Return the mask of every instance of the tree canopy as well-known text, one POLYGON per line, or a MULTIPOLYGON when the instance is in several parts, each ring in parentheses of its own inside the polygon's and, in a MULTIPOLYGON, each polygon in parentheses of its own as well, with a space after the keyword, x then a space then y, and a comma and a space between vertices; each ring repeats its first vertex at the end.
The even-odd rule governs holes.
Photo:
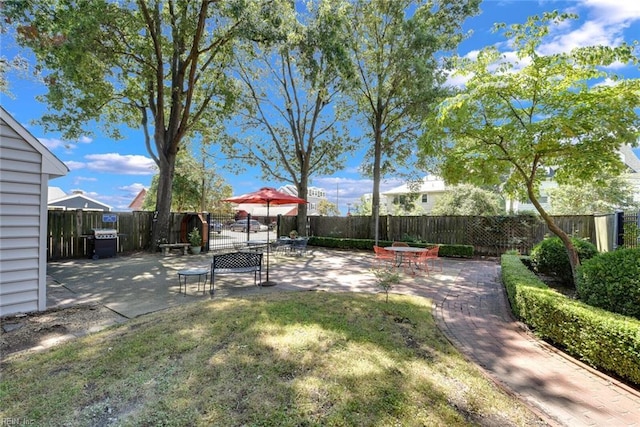
POLYGON ((610 213, 619 209, 637 211, 640 207, 638 203, 634 201, 634 189, 627 181, 620 176, 611 176, 602 184, 597 185, 590 182, 579 185, 564 185, 546 190, 551 202, 549 213, 553 215, 589 215, 597 213, 610 213))
POLYGON ((616 62, 625 63, 636 60, 633 46, 623 44, 617 47, 599 46, 577 48, 569 52, 543 54, 539 48, 553 25, 561 25, 564 20, 574 17, 553 12, 529 18, 525 24, 512 25, 508 30, 503 24, 498 26, 516 50, 517 61, 512 61, 492 46, 480 50, 476 59, 455 58, 457 73, 468 78, 464 88, 443 100, 425 122, 425 133, 421 142, 422 153, 426 156, 438 156, 440 160, 440 174, 450 183, 469 182, 478 184, 503 185, 503 190, 514 198, 530 200, 553 233, 559 236, 567 248, 573 269, 579 264, 576 251, 569 238, 553 221, 538 200, 540 182, 545 178, 548 168, 553 167, 555 171, 554 179, 560 184, 581 184, 585 182, 600 182, 607 176, 619 174, 624 168, 618 153, 622 144, 636 145, 640 127, 640 119, 636 111, 640 104, 640 79, 620 79, 606 67, 616 62))
POLYGON ((424 115, 433 105, 442 92, 441 84, 445 81, 447 63, 441 59, 445 52, 454 49, 463 38, 461 27, 464 19, 477 13, 480 0, 428 1, 398 0, 356 0, 352 12, 351 53, 356 71, 356 81, 350 93, 354 101, 357 116, 363 125, 363 141, 367 141, 369 148, 363 170, 373 178, 372 203, 373 217, 376 224, 380 207, 380 180, 386 173, 399 171, 397 167, 407 163, 416 150, 415 142, 420 130, 420 123, 424 115))
POLYGON ((49 112, 40 119, 46 128, 61 131, 66 138, 75 138, 86 133, 86 125, 95 121, 101 124, 108 135, 120 138, 119 125, 143 129, 145 146, 158 167, 157 220, 154 224, 152 242, 168 238, 170 212, 176 156, 186 138, 201 134, 207 141, 208 129, 230 113, 237 95, 234 79, 225 72, 233 59, 233 46, 241 37, 253 40, 277 39, 281 6, 292 7, 286 2, 248 2, 240 0, 219 1, 145 0, 86 0, 71 2, 52 0, 3 2, 3 11, 7 20, 17 27, 17 42, 34 50, 38 68, 48 70, 45 80, 49 91, 41 98, 49 107, 49 112))
MULTIPOLYGON (((220 214, 232 214, 233 210, 230 204, 220 201, 232 196, 232 187, 210 166, 206 164, 206 158, 199 160, 193 157, 189 150, 181 150, 177 156, 175 173, 172 185, 172 203, 171 210, 177 212, 196 212, 205 211, 220 214)), ((154 210, 156 205, 156 196, 159 177, 156 173, 152 179, 149 190, 142 206, 144 210, 154 210)))
MULTIPOLYGON (((323 0, 306 4, 307 10, 289 10, 287 15, 282 17, 282 30, 286 29, 286 37, 274 43, 247 43, 236 60, 234 68, 239 78, 241 91, 238 100, 238 113, 232 129, 240 129, 239 133, 231 137, 222 147, 226 153, 248 165, 260 165, 263 177, 295 184, 299 195, 306 195, 311 177, 320 174, 331 174, 343 167, 347 153, 356 148, 348 132, 341 95, 353 74, 346 50, 349 20, 346 12, 348 4, 345 0, 323 0)), ((307 205, 299 205, 298 229, 305 229, 307 205)))
POLYGON ((504 209, 501 208, 501 202, 500 198, 496 193, 468 184, 463 184, 448 189, 442 196, 438 198, 430 214, 435 215, 467 215, 490 216, 495 216, 503 213, 504 209))

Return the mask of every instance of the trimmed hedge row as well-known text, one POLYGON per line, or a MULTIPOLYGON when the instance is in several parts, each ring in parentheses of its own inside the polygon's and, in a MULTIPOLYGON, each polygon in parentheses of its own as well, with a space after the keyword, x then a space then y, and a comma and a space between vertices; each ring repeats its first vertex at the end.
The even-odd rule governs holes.
MULTIPOLYGON (((350 249, 373 250, 375 241, 371 239, 353 239, 343 238, 321 237, 310 237, 307 245, 331 248, 350 249)), ((456 257, 471 258, 474 254, 473 246, 469 245, 450 245, 444 244, 440 245, 439 255, 445 257, 456 257)), ((411 246, 420 247, 431 247, 437 244, 429 244, 411 243, 411 246)), ((391 246, 393 241, 379 241, 379 246, 391 246)))
POLYGON ((605 311, 568 298, 557 292, 550 289, 525 266, 517 255, 504 254, 501 259, 502 278, 514 315, 528 325, 538 336, 551 342, 586 363, 602 370, 611 372, 640 386, 640 321, 632 318, 605 311))

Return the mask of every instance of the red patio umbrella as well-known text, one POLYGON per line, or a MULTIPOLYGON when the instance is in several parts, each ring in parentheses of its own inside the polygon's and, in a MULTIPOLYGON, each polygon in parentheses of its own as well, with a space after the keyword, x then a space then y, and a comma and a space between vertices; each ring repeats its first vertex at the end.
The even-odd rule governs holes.
MULTIPOLYGON (((307 201, 301 198, 282 192, 270 187, 264 187, 257 191, 225 199, 223 201, 240 204, 259 204, 267 206, 267 218, 269 218, 269 209, 270 205, 275 205, 298 204, 307 203, 307 201)), ((276 284, 269 281, 269 228, 267 231, 267 277, 265 285, 268 286, 276 284)))

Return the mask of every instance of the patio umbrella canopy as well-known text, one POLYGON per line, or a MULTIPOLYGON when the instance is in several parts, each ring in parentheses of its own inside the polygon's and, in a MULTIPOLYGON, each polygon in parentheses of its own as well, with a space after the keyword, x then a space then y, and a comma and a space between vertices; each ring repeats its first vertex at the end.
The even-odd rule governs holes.
MULTIPOLYGON (((308 202, 301 198, 282 192, 270 187, 263 187, 257 191, 225 199, 222 201, 240 204, 259 204, 267 206, 267 217, 269 217, 269 205, 301 204, 308 202)), ((267 277, 265 285, 270 286, 276 284, 269 281, 269 229, 267 232, 267 264, 266 273, 267 277)))

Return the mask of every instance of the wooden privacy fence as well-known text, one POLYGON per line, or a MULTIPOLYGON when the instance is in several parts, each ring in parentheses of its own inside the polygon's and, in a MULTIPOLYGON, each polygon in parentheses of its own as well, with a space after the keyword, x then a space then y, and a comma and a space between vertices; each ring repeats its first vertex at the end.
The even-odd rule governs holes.
POLYGON ((88 239, 93 229, 116 229, 118 234, 117 245, 117 252, 128 252, 146 249, 150 246, 152 212, 136 212, 108 213, 89 211, 63 211, 49 210, 48 215, 47 256, 48 260, 89 257, 89 250, 88 239), (116 222, 103 222, 105 215, 115 217, 116 222))
MULTIPOLYGON (((533 246, 551 233, 539 218, 529 215, 495 217, 467 216, 381 216, 379 223, 379 240, 394 240, 420 241, 431 243, 473 245, 475 253, 497 256, 512 248, 528 255, 533 246)), ((89 257, 87 241, 92 229, 106 228, 117 229, 117 253, 147 250, 151 245, 151 235, 153 220, 153 212, 113 212, 106 214, 117 217, 115 222, 104 222, 104 212, 76 211, 49 211, 47 247, 49 260, 89 257)), ((366 239, 374 239, 371 217, 357 216, 343 217, 308 217, 308 234, 312 236, 366 239)), ((586 238, 596 245, 598 237, 593 216, 554 216, 554 221, 565 231, 575 237, 586 238)), ((172 213, 169 243, 186 241, 184 234, 194 226, 194 221, 203 216, 192 213, 172 213)), ((279 229, 273 234, 288 235, 296 226, 296 217, 280 217, 279 229)), ((205 238, 208 242, 209 233, 204 232, 205 238)))
MULTIPOLYGON (((550 233, 545 223, 535 216, 529 215, 491 217, 475 216, 381 216, 379 223, 379 239, 391 241, 419 241, 431 243, 473 245, 476 254, 499 255, 511 249, 517 250, 523 254, 529 254, 532 247, 550 233)), ((366 239, 374 238, 371 217, 351 216, 349 217, 309 217, 309 233, 315 236, 366 239)), ((574 237, 585 238, 596 244, 596 230, 592 214, 585 216, 553 216, 554 220, 559 227, 574 237)), ((295 224, 295 218, 288 218, 282 222, 285 233, 295 224)))

